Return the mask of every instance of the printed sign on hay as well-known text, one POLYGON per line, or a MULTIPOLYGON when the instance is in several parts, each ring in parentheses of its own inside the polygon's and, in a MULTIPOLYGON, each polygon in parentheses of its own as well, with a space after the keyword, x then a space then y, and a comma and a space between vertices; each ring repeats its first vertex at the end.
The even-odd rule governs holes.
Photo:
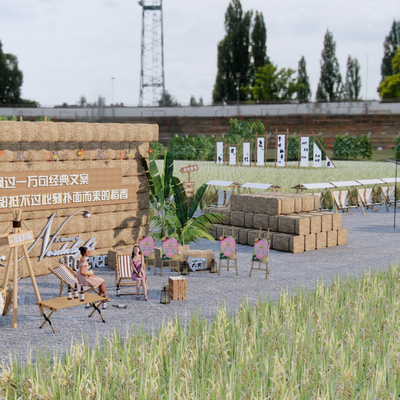
POLYGON ((162 241, 162 260, 177 260, 178 258, 178 250, 179 246, 178 242, 176 238, 171 237, 166 239, 162 241))
POLYGON ((235 259, 236 257, 236 239, 231 236, 230 236, 220 240, 220 259, 235 259))
POLYGON ((206 258, 202 257, 200 257, 192 258, 190 255, 187 260, 188 265, 189 267, 193 272, 201 270, 206 270, 207 268, 207 262, 206 258))
POLYGON ((155 240, 150 235, 139 240, 139 246, 144 257, 145 258, 154 259, 155 257, 155 240))
POLYGON ((270 240, 268 239, 263 238, 256 241, 254 246, 253 251, 252 261, 258 261, 265 262, 268 260, 268 256, 270 245, 270 240))

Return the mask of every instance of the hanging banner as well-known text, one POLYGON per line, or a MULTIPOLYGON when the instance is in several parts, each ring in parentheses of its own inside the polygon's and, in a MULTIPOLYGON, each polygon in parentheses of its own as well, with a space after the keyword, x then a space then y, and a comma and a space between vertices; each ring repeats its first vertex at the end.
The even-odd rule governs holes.
POLYGON ((216 163, 219 164, 223 164, 224 162, 224 142, 217 142, 217 146, 216 163))
POLYGON ((264 166, 265 162, 265 139, 263 138, 258 138, 257 141, 257 166, 264 166))
POLYGON ((248 142, 244 142, 243 145, 243 156, 242 165, 250 166, 251 165, 250 162, 251 162, 250 157, 250 143, 248 142))
POLYGON ((236 165, 236 147, 230 147, 229 150, 229 164, 232 165, 236 165))
POLYGON ((332 162, 328 156, 326 156, 326 167, 329 168, 335 168, 335 167, 332 162))
POLYGON ((303 167, 308 167, 309 165, 309 137, 300 137, 301 145, 301 157, 300 166, 303 167))
POLYGON ((322 167, 322 153, 317 144, 314 141, 313 146, 313 167, 322 167))
POLYGON ((277 158, 276 162, 277 166, 281 167, 285 167, 286 154, 285 149, 286 149, 285 144, 285 136, 287 135, 277 135, 277 158))

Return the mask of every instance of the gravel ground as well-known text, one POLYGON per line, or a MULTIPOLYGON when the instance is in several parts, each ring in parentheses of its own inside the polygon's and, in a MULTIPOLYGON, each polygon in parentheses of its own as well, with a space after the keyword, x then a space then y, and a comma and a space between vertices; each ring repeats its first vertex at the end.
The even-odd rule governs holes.
MULTIPOLYGON (((255 270, 249 279, 250 261, 252 250, 250 246, 238 245, 238 264, 239 276, 235 275, 235 270, 222 270, 220 276, 206 272, 191 273, 188 277, 188 300, 171 302, 170 306, 160 304, 160 290, 168 281, 168 276, 177 275, 164 269, 164 277, 154 276, 154 269, 148 272, 149 302, 135 300, 135 296, 115 297, 114 271, 99 268, 94 272, 105 279, 108 293, 113 300, 102 313, 107 323, 103 323, 97 313, 92 318, 88 319, 89 312, 82 306, 59 311, 51 317, 56 332, 55 336, 47 323, 43 329, 38 329, 43 320, 39 312, 31 283, 29 278, 18 281, 21 295, 18 307, 18 329, 12 329, 12 313, 0 318, 0 360, 7 365, 10 354, 17 354, 20 362, 25 362, 30 353, 34 357, 39 345, 43 351, 47 345, 50 351, 64 352, 74 340, 80 341, 82 336, 92 343, 111 334, 115 328, 123 335, 136 326, 156 330, 162 322, 177 314, 184 321, 199 310, 202 315, 211 318, 215 313, 219 304, 224 302, 231 311, 235 310, 246 296, 254 305, 258 297, 266 297, 275 300, 279 297, 281 290, 287 286, 291 291, 302 285, 307 288, 313 288, 317 280, 322 280, 328 284, 337 274, 341 276, 350 275, 360 276, 364 270, 381 266, 386 268, 390 262, 400 262, 400 212, 398 212, 398 227, 394 231, 393 224, 393 207, 388 214, 383 206, 378 212, 368 211, 364 217, 359 209, 352 215, 343 214, 343 227, 348 228, 348 245, 297 254, 287 253, 270 250, 270 274, 267 281, 263 272, 255 270), (127 309, 116 309, 110 304, 127 304, 127 309)), ((42 300, 58 296, 59 280, 52 275, 37 277, 42 300)), ((212 249, 217 259, 219 243, 201 239, 197 244, 190 245, 191 249, 212 249)))

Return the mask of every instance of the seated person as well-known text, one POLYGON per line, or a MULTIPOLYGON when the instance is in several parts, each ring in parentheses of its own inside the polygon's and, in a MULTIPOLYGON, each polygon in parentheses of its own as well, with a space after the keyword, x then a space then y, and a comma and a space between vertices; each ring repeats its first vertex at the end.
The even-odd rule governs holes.
POLYGON ((82 256, 79 263, 79 270, 77 275, 77 279, 80 284, 85 286, 94 287, 99 287, 100 295, 105 297, 109 301, 113 301, 106 295, 105 283, 104 279, 100 277, 94 275, 93 271, 88 270, 89 266, 86 258, 90 255, 89 249, 83 246, 79 248, 82 256))

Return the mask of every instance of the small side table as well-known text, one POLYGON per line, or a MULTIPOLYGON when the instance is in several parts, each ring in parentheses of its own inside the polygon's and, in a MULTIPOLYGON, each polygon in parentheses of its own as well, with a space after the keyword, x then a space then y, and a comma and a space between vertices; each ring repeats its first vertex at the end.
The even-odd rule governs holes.
POLYGON ((45 320, 40 327, 40 329, 48 322, 54 334, 56 334, 50 319, 53 313, 59 310, 86 304, 89 303, 94 309, 89 316, 89 319, 93 314, 97 310, 104 323, 106 323, 102 315, 99 307, 103 302, 107 301, 104 297, 100 296, 90 293, 85 293, 85 299, 82 303, 79 298, 75 299, 68 300, 67 296, 50 299, 43 301, 39 301, 36 303, 42 311, 43 316, 45 320), (49 309, 51 312, 47 317, 43 309, 44 308, 49 309))

